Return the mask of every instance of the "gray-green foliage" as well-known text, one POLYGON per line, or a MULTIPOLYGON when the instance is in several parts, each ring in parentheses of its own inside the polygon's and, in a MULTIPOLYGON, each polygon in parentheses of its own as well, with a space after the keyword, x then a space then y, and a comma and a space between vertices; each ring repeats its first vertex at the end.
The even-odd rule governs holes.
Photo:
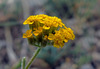
POLYGON ((3 0, 1 4, 0 5, 0 11, 3 11, 5 13, 7 10, 6 6, 7 0, 3 0))
POLYGON ((49 46, 44 48, 43 48, 40 53, 39 52, 38 58, 42 58, 43 59, 49 63, 52 64, 54 62, 57 55, 58 54, 57 50, 58 49, 51 46, 49 46))
POLYGON ((87 63, 91 61, 91 56, 87 55, 87 52, 83 51, 85 50, 82 50, 81 46, 79 46, 71 47, 70 43, 71 42, 67 43, 64 47, 59 50, 57 48, 50 46, 48 46, 42 49, 38 56, 38 58, 40 58, 44 60, 48 63, 52 65, 53 65, 60 59, 64 56, 67 58, 68 57, 70 57, 70 59, 74 59, 73 62, 74 62, 78 65, 81 66, 83 64, 87 63))
POLYGON ((13 12, 17 17, 17 15, 21 15, 23 13, 21 13, 23 9, 22 10, 22 5, 21 0, 15 0, 15 6, 16 4, 15 8, 16 8, 14 12, 13 12))
POLYGON ((11 4, 9 5, 7 0, 3 0, 1 4, 0 5, 0 11, 2 11, 4 15, 8 15, 8 14, 12 15, 16 17, 18 17, 18 15, 20 15, 22 11, 22 9, 21 0, 14 0, 14 2, 13 2, 11 6, 11 4), (13 6, 14 6, 13 8, 9 8, 13 6))
POLYGON ((78 66, 80 66, 87 63, 91 61, 92 57, 88 55, 83 55, 85 56, 80 56, 78 61, 77 62, 78 66))
POLYGON ((65 17, 69 18, 75 15, 79 16, 80 17, 87 17, 89 14, 90 16, 93 9, 97 2, 97 0, 48 0, 48 1, 44 6, 46 10, 49 15, 55 15, 59 17, 65 17))

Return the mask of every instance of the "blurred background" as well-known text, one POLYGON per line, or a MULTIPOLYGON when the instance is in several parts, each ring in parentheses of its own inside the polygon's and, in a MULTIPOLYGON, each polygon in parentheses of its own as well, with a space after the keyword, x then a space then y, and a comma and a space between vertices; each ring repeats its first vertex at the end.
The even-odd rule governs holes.
POLYGON ((37 48, 28 44, 27 40, 22 38, 22 34, 28 29, 28 26, 22 24, 30 15, 41 14, 46 14, 52 16, 56 16, 62 19, 62 21, 67 27, 71 27, 76 37, 74 41, 71 41, 71 40, 67 43, 66 43, 64 47, 58 49, 51 46, 46 46, 48 47, 43 48, 37 57, 34 62, 31 66, 30 69, 100 69, 100 0, 0 0, 0 69, 20 69, 21 63, 21 58, 25 56, 28 62, 31 57, 36 49, 37 48))

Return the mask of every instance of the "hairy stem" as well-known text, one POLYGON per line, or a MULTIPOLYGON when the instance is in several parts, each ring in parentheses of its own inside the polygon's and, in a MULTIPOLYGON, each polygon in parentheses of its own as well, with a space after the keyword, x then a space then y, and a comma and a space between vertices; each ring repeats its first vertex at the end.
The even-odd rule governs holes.
POLYGON ((20 69, 25 69, 25 63, 26 59, 27 58, 23 57, 21 66, 22 68, 20 69))
POLYGON ((34 60, 36 56, 37 56, 41 49, 39 46, 38 48, 30 60, 26 66, 26 68, 24 69, 28 69, 34 60))

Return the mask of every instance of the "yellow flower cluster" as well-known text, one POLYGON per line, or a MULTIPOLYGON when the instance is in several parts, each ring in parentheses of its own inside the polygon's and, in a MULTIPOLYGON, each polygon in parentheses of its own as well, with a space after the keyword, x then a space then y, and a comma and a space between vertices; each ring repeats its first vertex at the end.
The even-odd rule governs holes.
POLYGON ((61 19, 60 19, 57 17, 53 16, 53 17, 45 15, 46 14, 39 14, 41 15, 36 15, 28 17, 23 24, 25 25, 28 24, 30 29, 31 30, 27 30, 26 33, 23 34, 23 38, 28 38, 29 42, 30 40, 32 44, 35 45, 37 44, 41 46, 44 45, 45 45, 46 47, 47 43, 55 45, 53 46, 59 48, 59 47, 63 47, 65 42, 69 42, 67 41, 71 39, 72 40, 76 39, 75 38, 75 35, 74 35, 72 30, 71 29, 66 27, 62 22, 61 19), (31 41, 36 40, 33 42, 31 41))
POLYGON ((74 35, 72 30, 69 28, 67 28, 63 29, 65 28, 60 28, 59 31, 55 31, 55 34, 51 34, 51 32, 48 37, 49 40, 53 40, 54 42, 54 47, 60 48, 58 47, 63 47, 65 42, 69 42, 67 41, 71 39, 74 40, 75 39, 75 35, 74 35))

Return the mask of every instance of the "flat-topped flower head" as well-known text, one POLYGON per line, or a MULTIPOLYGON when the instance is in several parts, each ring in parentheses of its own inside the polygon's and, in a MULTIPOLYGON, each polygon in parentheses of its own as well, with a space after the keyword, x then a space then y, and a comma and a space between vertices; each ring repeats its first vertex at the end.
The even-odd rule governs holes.
POLYGON ((48 44, 47 43, 51 44, 55 47, 59 48, 64 46, 64 43, 68 42, 68 40, 74 40, 75 38, 75 36, 72 29, 71 28, 67 28, 64 23, 62 23, 61 19, 55 16, 50 16, 43 14, 39 14, 41 15, 34 15, 33 17, 33 15, 27 18, 23 24, 25 25, 28 24, 30 29, 31 30, 27 30, 26 33, 23 34, 23 38, 27 38, 31 38, 31 40, 29 39, 29 42, 33 44, 34 45, 38 44, 39 46, 40 44, 42 48, 43 47, 44 47, 48 44), (45 46, 44 46, 41 45, 45 45, 45 46), (35 42, 32 42, 33 41, 35 42))

